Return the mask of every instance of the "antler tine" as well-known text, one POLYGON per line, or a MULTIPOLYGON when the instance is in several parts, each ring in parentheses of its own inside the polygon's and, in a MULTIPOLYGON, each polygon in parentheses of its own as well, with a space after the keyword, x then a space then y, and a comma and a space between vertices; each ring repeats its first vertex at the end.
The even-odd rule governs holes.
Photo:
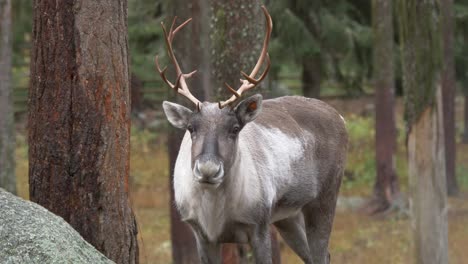
POLYGON ((253 78, 255 77, 255 76, 258 72, 265 59, 268 55, 267 54, 268 45, 270 40, 272 29, 273 26, 271 17, 268 12, 265 6, 262 5, 261 7, 264 13, 266 21, 266 33, 262 49, 261 54, 257 63, 249 76, 253 78))
POLYGON ((175 56, 173 51, 172 42, 176 33, 180 30, 192 20, 192 18, 190 18, 174 29, 177 17, 174 17, 173 21, 170 28, 168 33, 163 22, 161 24, 164 34, 165 41, 168 54, 175 68, 177 77, 175 84, 172 84, 167 78, 165 74, 167 67, 162 70, 159 64, 158 57, 156 55, 155 61, 157 69, 161 76, 164 82, 170 87, 175 90, 180 94, 186 97, 195 104, 198 110, 200 109, 200 101, 195 97, 191 93, 187 85, 186 80, 191 77, 196 73, 196 70, 191 72, 192 73, 184 74, 181 70, 179 64, 175 56))
POLYGON ((268 52, 266 55, 266 67, 264 71, 261 76, 257 79, 255 79, 246 74, 245 72, 241 71, 241 73, 244 77, 245 78, 251 83, 256 85, 260 83, 266 76, 269 71, 271 64, 268 52))
POLYGON ((162 69, 161 71, 160 65, 158 60, 158 56, 155 57, 155 62, 157 70, 159 73, 164 82, 173 89, 174 89, 175 85, 170 82, 167 78, 165 74, 166 70, 167 70, 167 66, 162 69))
POLYGON ((267 51, 270 38, 273 26, 271 17, 268 12, 265 6, 262 6, 266 21, 266 33, 261 53, 259 58, 251 73, 249 75, 242 71, 240 72, 246 80, 241 80, 242 84, 236 92, 232 87, 225 83, 225 84, 228 89, 233 95, 228 100, 223 102, 219 102, 219 108, 223 108, 227 105, 229 105, 233 103, 240 98, 240 97, 244 92, 253 88, 261 82, 266 76, 269 71, 271 64, 269 56, 267 51), (255 77, 266 59, 266 67, 264 71, 258 79, 255 79, 255 77))

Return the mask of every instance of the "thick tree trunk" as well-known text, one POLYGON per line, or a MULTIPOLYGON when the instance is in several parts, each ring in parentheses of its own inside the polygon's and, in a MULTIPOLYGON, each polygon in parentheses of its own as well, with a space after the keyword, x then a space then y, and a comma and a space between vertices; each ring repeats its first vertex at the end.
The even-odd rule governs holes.
POLYGON ((130 103, 127 31, 127 0, 115 0, 96 1, 88 0, 64 1, 36 1, 34 5, 33 46, 31 62, 31 89, 29 95, 29 159, 30 199, 40 204, 66 220, 89 242, 108 257, 118 263, 138 263, 137 227, 128 197, 128 190, 130 123, 130 103))
POLYGON ((374 198, 371 213, 388 210, 400 196, 399 188, 399 184, 395 169, 396 136, 395 113, 394 114, 395 102, 394 88, 393 45, 393 31, 392 0, 374 0, 372 13, 374 44, 373 57, 373 68, 375 91, 375 103, 376 109, 375 126, 376 132, 375 136, 377 176, 374 188, 374 198))
POLYGON ((400 37, 402 41, 402 54, 406 108, 405 113, 409 130, 407 145, 410 186, 409 187, 413 235, 416 263, 448 263, 447 209, 446 198, 447 193, 444 145, 444 131, 441 82, 442 68, 441 60, 442 52, 442 36, 440 28, 438 11, 440 7, 436 0, 419 1, 415 0, 399 0, 400 37))
POLYGON ((16 184, 14 154, 15 148, 14 125, 13 101, 12 94, 12 83, 11 79, 12 69, 12 30, 11 17, 12 5, 11 0, 0 0, 0 187, 16 195, 16 184))
MULTIPOLYGON (((411 195, 411 210, 412 216, 414 241, 417 263, 448 263, 447 211, 446 198, 445 167, 443 137, 442 110, 428 107, 423 113, 415 124, 411 126, 411 132, 408 138, 408 151, 410 182, 409 190, 411 195)), ((442 108, 439 104, 438 108, 442 108)))
POLYGON ((454 52, 454 41, 453 30, 454 26, 453 9, 453 0, 443 0, 441 3, 441 26, 443 37, 443 54, 442 59, 443 63, 442 80, 442 93, 443 103, 444 125, 445 151, 447 185, 448 195, 452 196, 457 195, 459 190, 456 178, 455 168, 456 156, 455 127, 455 75, 454 52))
POLYGON ((317 54, 316 56, 304 58, 302 62, 302 84, 303 96, 311 98, 320 98, 320 92, 322 76, 320 55, 317 54))
POLYGON ((464 144, 468 144, 468 95, 465 95, 464 98, 464 131, 462 139, 462 141, 464 144))

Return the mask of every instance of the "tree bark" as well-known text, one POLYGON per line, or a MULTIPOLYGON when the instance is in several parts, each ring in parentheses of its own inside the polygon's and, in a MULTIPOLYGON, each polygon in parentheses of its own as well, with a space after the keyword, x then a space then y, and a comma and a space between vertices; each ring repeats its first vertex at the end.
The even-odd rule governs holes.
POLYGON ((377 175, 374 190, 373 204, 371 209, 371 213, 380 212, 388 209, 393 206, 395 201, 400 195, 398 178, 396 174, 395 167, 396 138, 397 134, 395 122, 395 97, 394 92, 395 86, 393 60, 393 5, 391 0, 373 0, 372 24, 374 40, 373 47, 373 76, 375 88, 375 105, 376 109, 375 124, 376 167, 377 175))
MULTIPOLYGON (((230 1, 226 2, 210 0, 209 1, 212 12, 210 15, 210 34, 212 42, 211 65, 211 82, 215 88, 215 97, 210 99, 227 100, 231 95, 223 85, 225 82, 237 89, 239 85, 240 71, 250 73, 258 59, 263 42, 265 32, 264 17, 259 2, 254 2, 247 0, 230 1)), ((245 255, 246 250, 242 245, 238 245, 238 249, 233 249, 234 244, 227 244, 223 250, 224 255, 224 263, 245 263, 247 259, 245 255)), ((279 252, 273 252, 272 256, 280 256, 279 252)), ((254 89, 255 94, 259 92, 260 86, 254 89)), ((272 249, 279 249, 279 246, 273 244, 272 249)), ((279 263, 280 259, 274 259, 275 263, 279 263)), ((273 239, 272 244, 278 242, 273 239)))
POLYGON ((302 84, 303 96, 311 98, 319 98, 320 96, 322 75, 321 64, 322 63, 319 54, 311 57, 307 57, 303 59, 302 64, 302 84))
POLYGON ((447 193, 446 180, 444 141, 444 130, 442 100, 442 60, 442 35, 439 22, 440 18, 438 11, 440 7, 437 0, 420 1, 416 0, 399 0, 399 7, 400 37, 402 45, 402 53, 404 84, 406 107, 405 113, 408 127, 408 138, 407 142, 409 174, 410 183, 409 188, 413 235, 416 263, 448 263, 447 209, 446 198, 447 193))
POLYGON ((110 259, 118 263, 138 263, 137 227, 128 197, 128 188, 130 129, 130 104, 127 26, 127 0, 111 0, 41 1, 35 0, 34 6, 33 45, 31 64, 31 87, 29 95, 29 176, 31 200, 40 204, 66 220, 89 242, 110 259))
POLYGON ((454 196, 458 194, 459 190, 456 178, 455 168, 456 156, 455 127, 455 74, 454 51, 454 37, 453 30, 454 26, 453 7, 453 0, 441 0, 441 26, 443 37, 443 54, 442 59, 443 63, 442 80, 442 93, 443 103, 444 125, 444 129, 446 164, 447 188, 449 196, 454 196))
MULTIPOLYGON (((210 6, 212 11, 210 25, 211 29, 210 34, 212 42, 211 65, 211 69, 212 77, 211 82, 215 91, 213 100, 218 99, 225 100, 232 95, 224 85, 226 82, 236 90, 240 85, 240 70, 250 74, 258 59, 263 42, 265 32, 264 17, 260 7, 260 3, 247 0, 230 1, 226 2, 221 1, 209 0, 210 6)), ((258 94, 260 87, 258 87, 253 90, 258 94)))
POLYGON ((14 122, 12 91, 12 83, 11 79, 12 71, 12 28, 11 17, 12 5, 11 0, 0 0, 0 187, 11 193, 16 194, 15 159, 14 155, 15 147, 14 122))

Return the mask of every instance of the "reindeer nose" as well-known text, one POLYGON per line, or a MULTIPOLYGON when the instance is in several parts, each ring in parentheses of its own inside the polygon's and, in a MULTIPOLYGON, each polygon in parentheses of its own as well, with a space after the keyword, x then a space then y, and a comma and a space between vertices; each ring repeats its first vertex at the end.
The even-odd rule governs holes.
POLYGON ((196 160, 194 168, 194 173, 197 180, 201 183, 215 184, 220 182, 222 178, 224 173, 222 163, 215 159, 207 158, 201 158, 196 160))

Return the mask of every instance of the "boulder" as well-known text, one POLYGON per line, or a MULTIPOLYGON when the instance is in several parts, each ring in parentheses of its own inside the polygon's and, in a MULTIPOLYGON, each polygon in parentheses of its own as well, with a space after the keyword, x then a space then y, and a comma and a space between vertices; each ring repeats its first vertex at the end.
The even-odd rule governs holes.
POLYGON ((91 245, 84 240, 71 226, 60 217, 55 215, 39 205, 29 201, 24 200, 0 188, 0 263, 36 263, 41 264, 48 263, 113 263, 91 245))

